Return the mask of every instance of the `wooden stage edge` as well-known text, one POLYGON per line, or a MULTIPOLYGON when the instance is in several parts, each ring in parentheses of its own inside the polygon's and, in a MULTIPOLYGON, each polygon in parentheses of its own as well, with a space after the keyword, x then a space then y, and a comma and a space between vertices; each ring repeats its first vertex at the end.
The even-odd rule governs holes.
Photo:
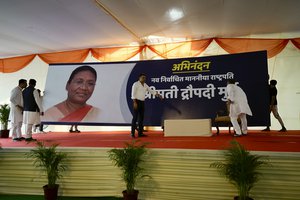
MULTIPOLYGON (((93 148, 118 148, 123 147, 125 142, 129 142, 133 140, 138 140, 149 143, 148 148, 155 148, 178 149, 198 149, 219 150, 223 150, 229 145, 231 140, 236 140, 245 146, 248 150, 257 151, 267 151, 290 152, 300 152, 300 130, 295 130, 284 132, 272 131, 268 132, 264 132, 257 130, 250 130, 247 136, 235 137, 228 133, 228 130, 222 130, 219 135, 216 135, 216 131, 212 131, 213 135, 209 137, 193 136, 181 136, 165 137, 163 131, 146 131, 147 137, 135 138, 130 138, 130 131, 88 131, 79 133, 59 132, 52 132, 33 134, 33 138, 37 139, 38 141, 42 141, 49 145, 54 143, 59 145, 59 147, 63 147, 84 148, 88 147, 93 148)), ((10 138, 0 138, 0 144, 2 148, 26 148, 35 147, 35 142, 28 143, 24 141, 19 142, 15 142, 10 138)))

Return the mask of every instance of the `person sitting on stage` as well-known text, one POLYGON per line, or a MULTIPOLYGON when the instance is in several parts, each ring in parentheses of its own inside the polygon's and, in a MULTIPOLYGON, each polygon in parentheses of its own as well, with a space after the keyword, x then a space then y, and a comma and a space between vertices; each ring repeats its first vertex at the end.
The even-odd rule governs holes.
POLYGON ((97 73, 95 69, 89 66, 81 66, 76 68, 71 74, 66 84, 67 95, 67 99, 46 110, 43 120, 44 121, 72 122, 82 122, 86 121, 90 122, 97 118, 100 113, 100 109, 87 104, 88 99, 92 96, 96 83, 97 77, 97 73))

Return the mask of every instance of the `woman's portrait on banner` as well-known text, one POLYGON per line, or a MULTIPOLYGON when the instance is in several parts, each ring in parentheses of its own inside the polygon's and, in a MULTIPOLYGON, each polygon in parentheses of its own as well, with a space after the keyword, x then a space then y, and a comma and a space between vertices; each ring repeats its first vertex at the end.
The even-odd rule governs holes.
POLYGON ((98 116, 100 113, 100 109, 91 105, 87 104, 87 102, 93 94, 95 87, 97 79, 97 73, 95 69, 88 65, 80 66, 73 70, 65 86, 67 93, 67 98, 63 101, 51 107, 45 111, 44 121, 71 122, 88 122, 93 121, 98 118, 98 116))

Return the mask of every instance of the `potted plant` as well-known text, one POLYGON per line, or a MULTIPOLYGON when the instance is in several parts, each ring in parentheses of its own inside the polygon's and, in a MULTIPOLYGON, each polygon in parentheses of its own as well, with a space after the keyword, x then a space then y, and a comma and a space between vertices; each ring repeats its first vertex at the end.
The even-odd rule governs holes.
POLYGON ((224 161, 220 162, 213 162, 210 166, 218 169, 220 173, 226 177, 229 181, 231 183, 237 188, 239 196, 234 197, 234 200, 253 200, 249 195, 250 191, 259 180, 259 178, 262 174, 258 171, 261 166, 269 164, 266 156, 253 155, 248 151, 239 143, 233 139, 230 146, 224 153, 224 161))
POLYGON ((58 152, 56 148, 59 144, 54 144, 49 147, 45 146, 43 142, 36 142, 36 148, 32 149, 27 153, 27 157, 29 158, 33 158, 34 160, 34 165, 38 168, 39 168, 44 172, 45 172, 47 177, 48 183, 47 185, 43 186, 44 192, 45 200, 56 200, 57 198, 58 191, 59 185, 55 182, 62 177, 62 173, 67 169, 66 159, 67 161, 67 153, 59 152, 58 152))
POLYGON ((144 143, 136 144, 139 142, 134 141, 130 143, 125 143, 125 147, 120 149, 115 148, 108 151, 109 157, 112 161, 114 165, 120 168, 122 172, 122 178, 124 181, 126 185, 126 190, 123 191, 123 196, 125 200, 137 200, 138 195, 139 191, 135 189, 136 183, 138 179, 148 175, 143 175, 144 169, 141 165, 144 161, 144 157, 147 152, 146 143, 144 143))
POLYGON ((3 138, 8 138, 9 136, 8 124, 9 118, 10 108, 8 104, 4 104, 0 105, 0 120, 1 126, 0 135, 1 133, 0 137, 3 138))

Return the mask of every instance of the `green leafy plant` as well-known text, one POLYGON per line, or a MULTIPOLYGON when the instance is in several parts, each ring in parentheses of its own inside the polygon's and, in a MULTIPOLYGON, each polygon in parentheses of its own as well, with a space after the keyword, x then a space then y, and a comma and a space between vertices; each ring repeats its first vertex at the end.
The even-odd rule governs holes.
POLYGON ((8 126, 8 122, 9 118, 10 108, 8 104, 4 104, 0 105, 0 122, 2 126, 3 131, 4 130, 7 130, 8 126))
POLYGON ((146 143, 138 144, 137 143, 139 142, 134 141, 131 143, 125 143, 125 147, 120 149, 115 148, 108 151, 109 157, 112 161, 114 165, 120 168, 122 172, 122 179, 125 181, 127 193, 131 194, 135 192, 134 191, 137 179, 147 175, 143 175, 144 169, 141 165, 144 161, 145 163, 144 157, 147 152, 146 143))
POLYGON ((229 181, 231 183, 237 188, 239 197, 237 198, 240 200, 245 200, 250 199, 249 194, 250 191, 259 180, 259 178, 262 174, 258 170, 264 165, 268 165, 268 160, 266 156, 253 155, 248 151, 239 143, 233 139, 230 146, 224 153, 224 162, 213 162, 210 166, 218 169, 220 173, 226 177, 229 181))
POLYGON ((56 183, 56 181, 62 177, 62 173, 67 170, 67 163, 66 165, 67 157, 67 153, 62 152, 58 152, 56 148, 59 144, 54 144, 49 147, 45 146, 46 145, 42 142, 37 141, 36 144, 37 145, 35 149, 31 149, 29 153, 26 153, 27 157, 29 158, 33 158, 34 160, 34 165, 38 168, 39 168, 46 173, 48 182, 48 187, 51 188, 55 187, 56 183))

